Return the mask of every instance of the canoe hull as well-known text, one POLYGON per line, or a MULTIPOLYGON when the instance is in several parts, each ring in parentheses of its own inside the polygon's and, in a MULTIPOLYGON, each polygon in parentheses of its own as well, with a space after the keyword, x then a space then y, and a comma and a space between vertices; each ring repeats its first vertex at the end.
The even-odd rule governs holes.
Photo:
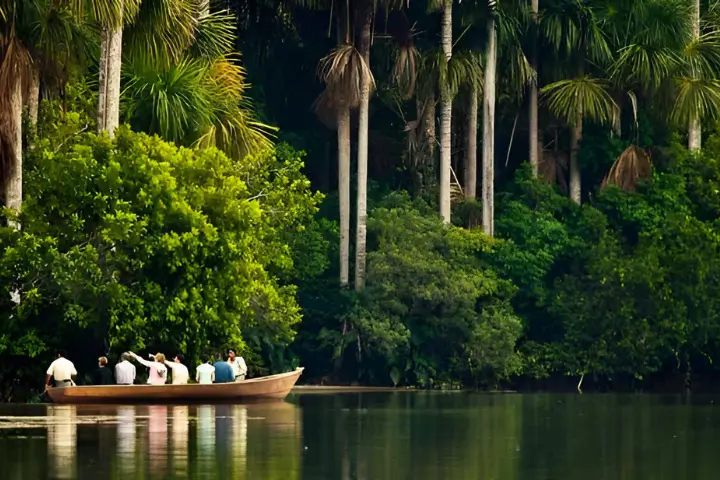
POLYGON ((298 368, 294 371, 286 373, 246 380, 241 382, 204 385, 197 384, 177 385, 121 385, 99 386, 78 386, 47 389, 47 393, 54 403, 60 404, 141 403, 177 403, 250 401, 280 400, 285 398, 302 374, 303 368, 298 368))

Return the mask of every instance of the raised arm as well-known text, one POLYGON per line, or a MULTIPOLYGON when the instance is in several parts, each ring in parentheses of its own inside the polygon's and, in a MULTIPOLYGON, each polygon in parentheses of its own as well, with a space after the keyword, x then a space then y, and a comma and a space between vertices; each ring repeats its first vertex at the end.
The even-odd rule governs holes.
POLYGON ((165 365, 171 369, 175 369, 174 368, 176 364, 173 362, 171 362, 166 359, 164 362, 165 365))
POLYGON ((141 364, 149 368, 152 367, 155 362, 153 362, 145 360, 139 356, 131 352, 130 353, 134 359, 138 361, 141 364))

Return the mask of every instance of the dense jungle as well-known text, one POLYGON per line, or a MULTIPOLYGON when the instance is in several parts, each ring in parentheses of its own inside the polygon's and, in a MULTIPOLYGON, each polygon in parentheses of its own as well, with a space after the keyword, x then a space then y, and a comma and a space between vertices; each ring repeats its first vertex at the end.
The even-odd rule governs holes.
POLYGON ((0 0, 0 170, 3 204, 0 247, 0 400, 25 400, 42 391, 44 371, 61 348, 77 364, 81 384, 102 354, 115 361, 123 351, 183 353, 193 367, 201 355, 238 349, 256 376, 303 365, 305 383, 440 388, 673 389, 713 387, 720 347, 720 3, 711 0, 479 0, 0 0))

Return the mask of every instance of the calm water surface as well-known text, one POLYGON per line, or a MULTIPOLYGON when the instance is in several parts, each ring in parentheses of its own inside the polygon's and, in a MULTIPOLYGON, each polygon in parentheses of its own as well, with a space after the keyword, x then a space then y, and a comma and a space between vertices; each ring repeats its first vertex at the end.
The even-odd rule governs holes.
POLYGON ((295 479, 487 479, 720 479, 720 398, 625 395, 494 395, 470 393, 395 392, 391 393, 293 394, 285 402, 249 405, 75 407, 43 405, 0 405, 0 477, 4 480, 53 478, 64 479, 295 479))

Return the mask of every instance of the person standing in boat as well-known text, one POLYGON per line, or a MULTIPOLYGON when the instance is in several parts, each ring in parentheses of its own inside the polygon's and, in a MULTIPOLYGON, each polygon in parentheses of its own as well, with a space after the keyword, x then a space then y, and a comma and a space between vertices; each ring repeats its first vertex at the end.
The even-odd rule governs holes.
POLYGON ((141 358, 132 352, 129 352, 132 357, 140 363, 150 369, 149 375, 147 383, 151 385, 165 385, 167 378, 167 368, 165 365, 165 357, 163 353, 158 353, 155 355, 150 354, 149 356, 153 361, 148 361, 141 358))
POLYGON ((242 357, 236 356, 235 350, 231 349, 229 351, 229 357, 227 362, 232 368, 235 382, 246 380, 245 379, 248 369, 246 363, 242 357))
POLYGON ((129 362, 130 355, 127 351, 121 354, 121 362, 115 365, 115 380, 118 385, 133 385, 136 377, 136 366, 129 362))
POLYGON ((107 366, 108 361, 106 357, 103 356, 98 359, 98 369, 94 372, 93 377, 93 385, 112 385, 114 381, 112 373, 107 366))
POLYGON ((186 366, 182 363, 184 358, 182 354, 178 353, 175 357, 173 362, 165 361, 164 364, 172 370, 172 384, 176 385, 181 384, 187 384, 189 380, 189 372, 186 366))
POLYGON ((196 382, 200 384, 213 384, 215 377, 215 370, 214 366, 209 363, 209 359, 208 355, 203 355, 201 359, 203 363, 197 367, 196 372, 196 382))
POLYGON ((55 387, 67 387, 73 385, 72 377, 77 376, 77 372, 72 362, 65 358, 64 350, 57 353, 57 358, 52 362, 47 371, 45 380, 46 388, 50 387, 50 381, 52 377, 54 380, 55 387))

